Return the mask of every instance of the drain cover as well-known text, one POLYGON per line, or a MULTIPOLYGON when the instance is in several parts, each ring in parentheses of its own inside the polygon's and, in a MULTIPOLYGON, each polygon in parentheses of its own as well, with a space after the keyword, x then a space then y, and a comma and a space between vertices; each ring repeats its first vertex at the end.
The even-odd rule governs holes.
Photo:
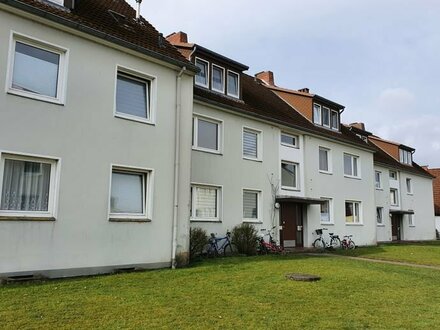
POLYGON ((302 274, 292 273, 290 274, 286 274, 286 278, 291 280, 300 281, 317 281, 321 279, 321 277, 315 275, 307 274, 302 274))

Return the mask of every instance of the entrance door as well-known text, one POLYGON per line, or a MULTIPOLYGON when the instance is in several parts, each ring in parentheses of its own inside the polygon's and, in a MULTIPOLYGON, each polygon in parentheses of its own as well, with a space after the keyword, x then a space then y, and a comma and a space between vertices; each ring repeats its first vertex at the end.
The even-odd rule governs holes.
POLYGON ((400 241, 401 239, 401 224, 402 220, 400 215, 396 214, 392 214, 391 222, 392 236, 392 240, 395 241, 400 241))
POLYGON ((281 206, 280 220, 282 228, 281 233, 281 245, 285 248, 303 247, 303 218, 302 205, 293 203, 283 203, 281 206))

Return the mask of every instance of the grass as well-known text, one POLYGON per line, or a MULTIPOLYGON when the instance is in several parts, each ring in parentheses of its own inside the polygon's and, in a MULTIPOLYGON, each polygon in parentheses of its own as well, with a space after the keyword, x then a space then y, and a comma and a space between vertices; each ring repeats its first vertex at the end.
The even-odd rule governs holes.
POLYGON ((432 329, 438 327, 438 318, 440 271, 374 263, 334 257, 290 256, 262 256, 264 257, 232 258, 205 261, 189 268, 174 271, 164 270, 54 281, 36 284, 0 286, 0 329, 78 329, 97 328, 106 329, 129 328, 202 328, 225 329, 233 328, 254 329, 297 329, 408 328, 432 329), (319 274, 323 279, 318 282, 296 282, 285 279, 285 274, 293 272, 319 274))
POLYGON ((337 253, 345 255, 385 260, 396 261, 426 265, 440 266, 440 241, 430 241, 432 242, 396 244, 381 244, 375 247, 363 247, 348 251, 337 251, 337 253))

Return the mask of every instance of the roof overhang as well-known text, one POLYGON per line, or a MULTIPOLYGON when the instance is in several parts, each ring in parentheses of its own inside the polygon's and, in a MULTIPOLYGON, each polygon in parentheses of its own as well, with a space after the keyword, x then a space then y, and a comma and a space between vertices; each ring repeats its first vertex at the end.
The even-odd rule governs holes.
POLYGON ((281 203, 294 203, 310 205, 315 204, 320 205, 318 204, 323 204, 327 201, 322 199, 316 198, 300 197, 288 196, 277 196, 276 198, 276 202, 281 203))
POLYGON ((410 210, 390 210, 390 214, 403 215, 415 214, 414 213, 414 211, 410 210))

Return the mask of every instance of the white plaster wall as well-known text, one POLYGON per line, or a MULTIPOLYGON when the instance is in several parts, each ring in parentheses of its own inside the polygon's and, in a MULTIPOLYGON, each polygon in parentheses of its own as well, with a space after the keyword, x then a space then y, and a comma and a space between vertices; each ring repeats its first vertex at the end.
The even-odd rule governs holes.
POLYGON ((389 175, 389 169, 385 167, 374 164, 374 170, 382 173, 381 181, 382 185, 380 189, 375 189, 375 200, 376 202, 375 207, 383 207, 383 219, 382 224, 377 224, 377 241, 382 242, 391 241, 392 239, 391 225, 390 210, 390 184, 397 188, 398 186, 398 182, 393 182, 396 180, 390 180, 389 175))
MULTIPOLYGON (((0 273, 8 272, 135 264, 165 264, 170 262, 173 205, 175 108, 176 104, 176 71, 148 61, 0 11, 0 138, 0 150, 60 157, 62 164, 57 218, 55 222, 0 221, 0 273), (6 70, 11 30, 19 32, 69 49, 70 55, 68 66, 67 92, 65 107, 11 95, 5 93, 6 70), (108 221, 110 167, 111 163, 129 166, 154 169, 153 220, 149 223, 112 223, 108 221), (113 116, 115 89, 115 73, 117 65, 126 66, 157 77, 157 110, 155 126, 120 119, 113 116)), ((184 224, 189 218, 189 198, 188 183, 183 179, 181 183, 179 221, 183 224, 179 227, 180 249, 185 250, 188 226, 184 224)), ((191 128, 192 94, 192 78, 184 76, 183 83, 182 127, 188 132, 191 128)), ((181 142, 182 154, 190 154, 191 135, 184 131, 181 142)), ((181 156, 181 176, 189 176, 190 158, 181 156)))
MULTIPOLYGON (((371 245, 376 243, 376 227, 374 193, 374 182, 373 153, 347 145, 311 136, 305 136, 305 193, 307 197, 332 199, 331 214, 332 224, 321 224, 319 205, 308 206, 305 228, 307 234, 305 238, 305 245, 310 247, 315 238, 314 230, 318 228, 328 228, 329 232, 333 232, 340 235, 353 235, 353 239, 357 245, 371 245), (361 179, 348 178, 344 176, 343 167, 343 152, 359 156, 361 179), (362 224, 345 224, 345 200, 361 201, 361 218, 362 224), (331 150, 331 162, 332 174, 319 173, 319 147, 324 147, 331 150)), ((328 239, 328 232, 324 233, 328 239)))
POLYGON ((262 194, 261 199, 261 223, 254 223, 257 229, 270 229, 273 225, 278 224, 278 211, 274 212, 274 201, 271 190, 270 177, 276 184, 279 180, 279 147, 280 131, 277 127, 248 118, 229 113, 223 110, 219 110, 210 106, 194 103, 194 113, 223 121, 223 154, 215 154, 196 150, 192 151, 191 183, 195 183, 222 186, 223 199, 220 208, 220 222, 211 222, 191 221, 191 228, 200 227, 206 229, 208 233, 215 233, 220 236, 243 222, 242 189, 248 189, 260 190, 262 194), (243 126, 262 131, 263 147, 262 161, 254 161, 242 158, 242 134, 243 126))

